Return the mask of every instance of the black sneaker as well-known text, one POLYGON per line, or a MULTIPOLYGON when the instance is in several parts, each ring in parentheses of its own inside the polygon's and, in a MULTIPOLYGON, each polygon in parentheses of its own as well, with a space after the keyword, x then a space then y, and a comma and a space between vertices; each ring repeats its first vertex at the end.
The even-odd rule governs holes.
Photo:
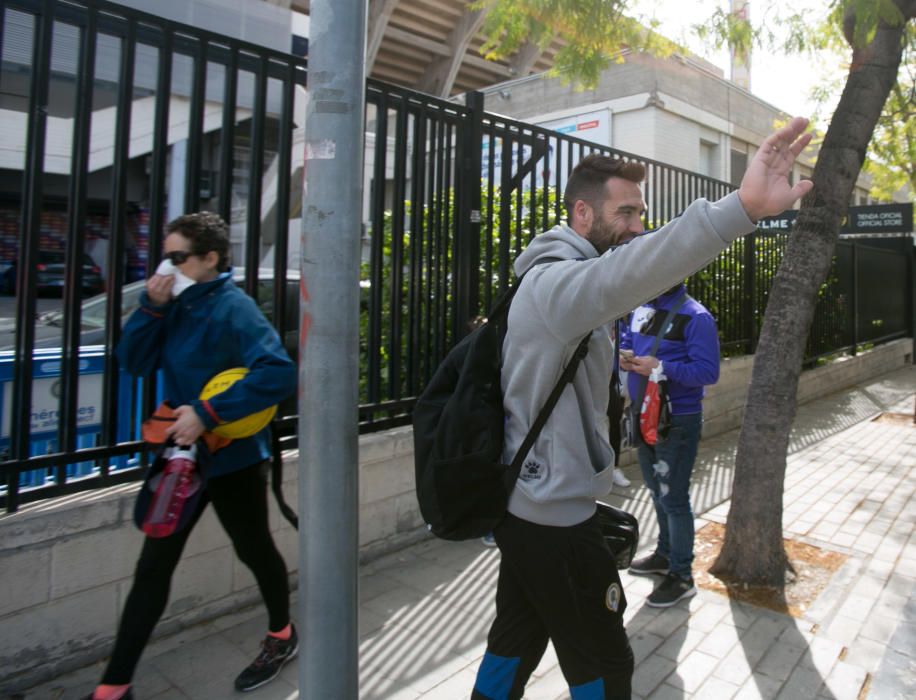
POLYGON ((675 574, 668 573, 664 579, 647 598, 647 605, 651 607, 664 608, 673 606, 679 601, 696 595, 697 591, 692 577, 685 579, 675 574))
POLYGON ((639 574, 659 574, 666 575, 669 571, 669 562, 668 558, 655 552, 650 555, 633 561, 628 569, 630 573, 639 574))
POLYGON ((239 691, 245 692, 253 690, 271 681, 278 676, 285 663, 294 658, 298 650, 298 637, 294 625, 289 640, 282 640, 268 635, 261 643, 262 648, 257 658, 235 679, 235 688, 239 691))

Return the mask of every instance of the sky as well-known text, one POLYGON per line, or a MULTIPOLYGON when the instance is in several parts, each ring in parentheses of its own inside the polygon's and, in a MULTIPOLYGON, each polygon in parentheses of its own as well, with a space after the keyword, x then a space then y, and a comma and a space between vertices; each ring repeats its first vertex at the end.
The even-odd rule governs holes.
MULTIPOLYGON (((812 88, 826 76, 842 74, 842 67, 838 65, 835 56, 831 61, 803 55, 787 55, 755 47, 751 60, 751 92, 774 106, 791 114, 810 117, 815 109, 809 98, 812 88)), ((727 48, 717 51, 706 47, 691 31, 691 26, 711 16, 717 7, 728 8, 729 0, 631 0, 632 16, 656 17, 661 23, 657 31, 666 36, 683 43, 695 53, 723 69, 726 78, 730 77, 730 59, 727 48)), ((770 6, 784 11, 810 9, 823 14, 828 3, 824 0, 757 0, 750 0, 750 19, 754 24, 770 6)), ((838 93, 831 104, 822 111, 831 114, 839 97, 838 93)))
MULTIPOLYGON (((826 77, 842 75, 842 68, 834 57, 817 59, 810 56, 790 55, 755 47, 751 62, 751 92, 776 107, 793 115, 812 117, 815 106, 809 98, 812 88, 826 77)), ((730 57, 727 49, 715 50, 704 45, 691 30, 692 25, 710 17, 717 7, 729 8, 729 0, 629 0, 629 15, 639 18, 654 17, 660 21, 659 32, 685 45, 692 51, 722 69, 726 78, 730 78, 730 57)), ((756 24, 764 11, 780 10, 784 12, 810 10, 821 15, 826 11, 827 0, 750 0, 750 20, 756 24)), ((293 12, 293 32, 303 36, 308 36, 308 17, 293 12)), ((838 92, 832 101, 821 110, 825 115, 831 114, 839 98, 838 92)))

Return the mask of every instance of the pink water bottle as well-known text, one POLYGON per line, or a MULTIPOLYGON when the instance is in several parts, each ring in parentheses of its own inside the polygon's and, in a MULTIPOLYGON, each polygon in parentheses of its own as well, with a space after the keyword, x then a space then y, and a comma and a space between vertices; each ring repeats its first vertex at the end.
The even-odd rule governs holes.
POLYGON ((201 485, 201 480, 197 472, 196 463, 197 445, 186 447, 175 446, 166 449, 164 456, 167 460, 162 472, 151 479, 148 486, 154 493, 141 529, 149 536, 156 538, 164 537, 174 533, 182 519, 182 515, 188 517, 191 513, 185 513, 190 497, 195 494, 201 485))

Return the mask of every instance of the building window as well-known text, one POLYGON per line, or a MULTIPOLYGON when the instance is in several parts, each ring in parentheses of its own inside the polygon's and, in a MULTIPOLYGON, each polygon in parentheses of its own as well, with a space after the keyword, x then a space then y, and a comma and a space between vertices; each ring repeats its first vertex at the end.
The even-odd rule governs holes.
POLYGON ((731 182, 735 187, 739 186, 747 168, 748 160, 747 153, 735 150, 731 150, 730 159, 730 174, 731 182))
POLYGON ((704 175, 711 177, 719 177, 718 158, 718 148, 717 144, 700 139, 699 162, 699 172, 704 175))

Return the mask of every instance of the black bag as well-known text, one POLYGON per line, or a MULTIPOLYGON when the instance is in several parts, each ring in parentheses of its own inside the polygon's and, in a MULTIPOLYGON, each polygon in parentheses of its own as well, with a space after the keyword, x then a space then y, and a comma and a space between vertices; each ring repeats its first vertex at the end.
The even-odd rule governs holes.
POLYGON ((509 305, 521 280, 495 303, 488 320, 464 338, 449 352, 418 399, 412 414, 414 445, 416 491, 421 513, 431 532, 442 539, 462 540, 480 537, 492 531, 505 515, 509 496, 517 478, 523 461, 547 420, 564 387, 572 378, 579 363, 587 352, 588 334, 581 342, 510 465, 501 463, 505 417, 500 377, 502 342, 504 338, 509 305))
POLYGON ((635 555, 639 539, 639 528, 637 519, 631 514, 621 509, 599 501, 597 505, 597 515, 600 528, 603 536, 615 558, 618 569, 625 569, 629 567, 635 555))
MULTIPOLYGON (((200 506, 200 502, 206 492, 207 476, 207 466, 210 455, 204 440, 197 440, 193 471, 188 476, 187 481, 169 472, 170 457, 177 448, 172 440, 168 439, 165 443, 158 446, 153 461, 148 467, 134 505, 134 520, 136 527, 150 537, 157 538, 166 537, 183 530, 189 524, 200 506)), ((191 448, 179 448, 186 451, 191 448)))

